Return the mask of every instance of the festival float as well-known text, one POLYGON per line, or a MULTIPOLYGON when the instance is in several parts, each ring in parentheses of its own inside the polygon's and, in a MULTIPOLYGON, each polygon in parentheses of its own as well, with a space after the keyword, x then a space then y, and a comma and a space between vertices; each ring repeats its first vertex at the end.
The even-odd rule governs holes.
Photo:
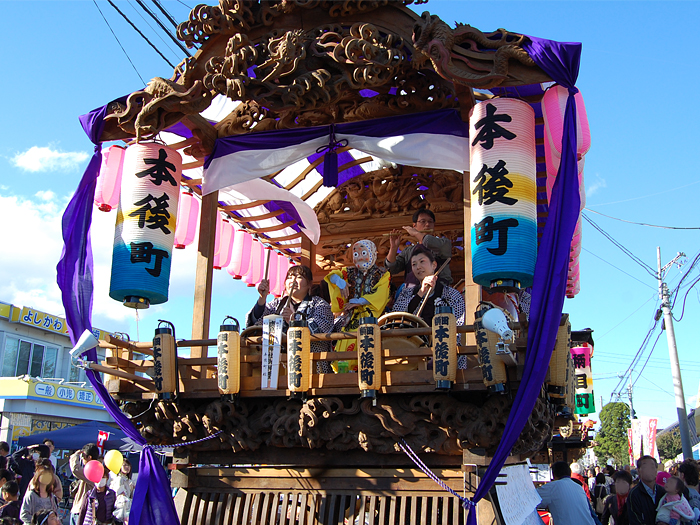
MULTIPOLYGON (((583 99, 575 86, 582 47, 500 30, 488 33, 460 23, 453 28, 431 13, 415 14, 404 1, 223 1, 217 6, 198 5, 178 28, 178 37, 197 53, 181 61, 170 78, 155 77, 144 89, 110 102, 80 119, 96 150, 64 218, 65 252, 57 270, 73 341, 91 327, 91 255, 88 234, 93 206, 117 212, 109 297, 137 310, 166 302, 173 249, 198 249, 191 340, 176 339, 176 327, 164 320, 148 342, 113 336, 92 343, 88 334, 75 345, 92 383, 111 414, 142 452, 131 523, 407 523, 438 524, 503 522, 496 486, 503 466, 576 459, 587 439, 577 415, 594 412, 590 365, 592 338, 585 332, 574 341, 563 298, 578 294, 584 157, 591 144, 583 99), (453 312, 436 308, 432 326, 416 315, 401 313, 363 317, 354 330, 314 335, 304 321, 293 321, 285 335, 271 322, 244 329, 244 321, 211 310, 212 272, 222 268, 251 287, 268 278, 272 295, 281 296, 290 266, 310 266, 315 284, 353 264, 352 246, 371 240, 382 262, 390 249, 390 231, 407 225, 421 207, 437 215, 434 235, 450 239, 453 253, 446 260, 455 286, 465 297, 464 323, 457 324, 453 312), (175 447, 169 480, 154 454, 158 447, 175 447), (319 371, 318 362, 335 363, 358 361, 357 370, 319 371), (310 352, 313 344, 344 342, 348 351, 310 352), (95 363, 95 345, 109 349, 105 363, 95 363), (169 487, 179 488, 173 502, 169 487), (209 329, 221 319, 218 333, 209 329)), ((403 275, 393 275, 393 285, 401 286, 403 275)))

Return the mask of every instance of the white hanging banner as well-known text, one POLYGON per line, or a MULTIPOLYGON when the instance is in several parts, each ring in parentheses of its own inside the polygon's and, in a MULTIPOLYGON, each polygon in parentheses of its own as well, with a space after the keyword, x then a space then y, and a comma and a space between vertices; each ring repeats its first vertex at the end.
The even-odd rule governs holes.
POLYGON ((262 349, 262 362, 261 385, 261 389, 278 389, 278 380, 282 338, 283 334, 283 318, 279 315, 272 314, 264 317, 263 322, 262 349))

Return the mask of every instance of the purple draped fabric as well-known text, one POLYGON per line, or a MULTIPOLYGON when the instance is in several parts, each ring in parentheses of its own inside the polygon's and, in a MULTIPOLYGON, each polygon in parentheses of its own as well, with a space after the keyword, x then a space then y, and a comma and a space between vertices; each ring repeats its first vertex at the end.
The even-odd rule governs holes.
MULTIPOLYGON (((502 438, 492 460, 481 481, 472 501, 476 503, 488 493, 529 417, 540 393, 546 375, 560 322, 566 290, 570 247, 580 207, 577 160, 576 111, 574 95, 577 91, 575 83, 578 76, 581 48, 580 43, 561 43, 529 36, 530 41, 522 45, 535 62, 556 82, 570 90, 564 117, 561 163, 553 190, 548 217, 538 251, 533 284, 526 357, 521 384, 514 399, 502 438)), ((477 525, 475 506, 471 505, 468 517, 468 525, 477 525)))
MULTIPOLYGON (((104 120, 109 104, 80 117, 81 125, 94 145, 94 153, 72 198, 63 216, 62 225, 64 249, 57 267, 57 282, 60 289, 71 341, 75 344, 84 331, 92 329, 91 320, 93 285, 93 263, 90 239, 90 229, 96 181, 101 166, 101 148, 100 137, 104 128, 104 120)), ((179 523, 166 474, 150 447, 145 447, 141 454, 136 488, 129 521, 135 525, 158 525, 179 523)), ((108 393, 97 374, 90 369, 85 374, 108 412, 126 434, 140 445, 146 445, 146 441, 122 412, 108 393)), ((86 355, 90 361, 97 362, 96 349, 91 349, 86 355)), ((120 101, 126 101, 124 96, 120 101)))

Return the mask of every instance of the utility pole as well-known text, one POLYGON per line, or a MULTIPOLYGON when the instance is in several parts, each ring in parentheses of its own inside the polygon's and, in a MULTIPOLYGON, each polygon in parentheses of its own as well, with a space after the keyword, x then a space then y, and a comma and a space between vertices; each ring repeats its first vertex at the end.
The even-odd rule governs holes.
POLYGON ((680 253, 670 262, 662 268, 661 263, 660 247, 657 247, 657 265, 658 271, 657 275, 659 286, 659 296, 661 300, 661 309, 664 319, 664 325, 667 335, 668 346, 679 424, 679 428, 682 444, 682 450, 684 459, 692 459, 692 451, 688 421, 685 405, 684 393, 683 388, 678 356, 670 302, 668 288, 666 284, 663 280, 663 272, 671 266, 680 258, 685 256, 685 254, 680 253))
POLYGON ((635 412, 633 406, 633 387, 631 378, 632 374, 630 372, 628 391, 629 398, 630 404, 630 421, 636 418, 635 416, 635 412))

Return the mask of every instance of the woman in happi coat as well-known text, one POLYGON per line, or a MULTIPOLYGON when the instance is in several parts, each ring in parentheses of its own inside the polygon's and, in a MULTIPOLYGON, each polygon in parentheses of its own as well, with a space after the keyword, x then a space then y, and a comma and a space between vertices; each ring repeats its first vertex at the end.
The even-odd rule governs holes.
MULTIPOLYGON (((436 309, 440 306, 450 306, 456 319, 456 326, 464 326, 465 318, 465 303, 463 295, 457 290, 451 287, 436 275, 437 261, 432 251, 422 246, 417 246, 411 255, 409 263, 412 272, 420 284, 414 285, 406 285, 401 292, 395 302, 393 308, 393 312, 405 312, 416 315, 425 298, 425 304, 419 316, 430 326, 436 309)), ((458 369, 466 369, 466 355, 458 357, 458 369)), ((458 333, 458 345, 461 338, 458 333)))
MULTIPOLYGON (((330 272, 324 279, 328 284, 331 301, 331 307, 334 314, 340 314, 336 319, 333 331, 351 332, 357 330, 360 318, 372 316, 378 318, 383 314, 390 295, 390 274, 385 268, 377 266, 377 250, 375 244, 368 240, 359 240, 353 246, 353 266, 330 272)), ((333 368, 337 372, 357 371, 357 363, 355 359, 350 361, 338 361, 333 364, 333 368)), ((341 340, 336 343, 335 351, 354 351, 356 344, 355 340, 341 340)))
MULTIPOLYGON (((272 314, 281 315, 284 321, 284 328, 285 334, 291 320, 306 320, 311 334, 323 334, 331 332, 334 319, 330 306, 324 299, 310 293, 313 280, 313 276, 309 267, 300 265, 290 267, 287 273, 285 281, 285 295, 266 303, 265 301, 269 293, 269 283, 268 279, 263 279, 258 286, 260 296, 252 310, 247 314, 246 327, 261 325, 265 316, 272 314)), ((310 352, 326 352, 331 350, 331 343, 327 341, 312 341, 310 345, 310 352)), ((316 368, 318 373, 334 373, 328 361, 316 361, 316 368)))

